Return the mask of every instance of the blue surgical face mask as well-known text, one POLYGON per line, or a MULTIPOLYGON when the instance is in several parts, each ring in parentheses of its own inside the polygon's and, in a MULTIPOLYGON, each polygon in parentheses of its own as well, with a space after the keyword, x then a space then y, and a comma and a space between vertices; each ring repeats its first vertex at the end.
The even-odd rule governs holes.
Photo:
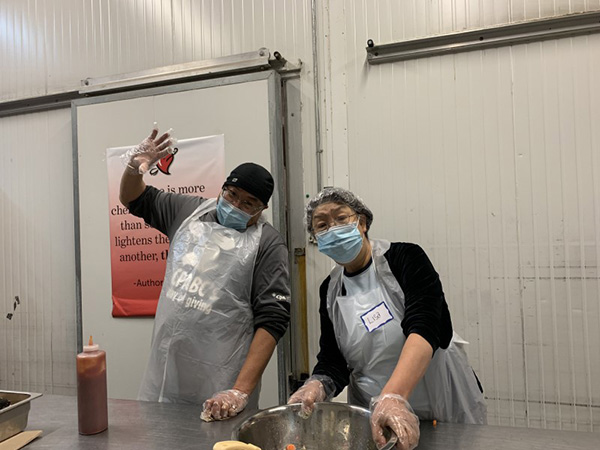
POLYGON ((351 262, 358 256, 363 244, 363 239, 358 227, 358 222, 332 227, 328 230, 320 233, 316 235, 319 251, 328 256, 340 264, 346 264, 351 262))
POLYGON ((248 222, 253 216, 237 208, 221 196, 218 200, 216 210, 219 223, 226 227, 241 231, 246 230, 248 222))

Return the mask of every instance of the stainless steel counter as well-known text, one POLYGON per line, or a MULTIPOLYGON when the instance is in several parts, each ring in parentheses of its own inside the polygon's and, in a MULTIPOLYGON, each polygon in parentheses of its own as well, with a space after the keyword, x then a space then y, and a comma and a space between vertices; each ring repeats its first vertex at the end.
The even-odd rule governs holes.
POLYGON ((43 429, 42 436, 27 446, 27 449, 95 450, 116 449, 125 450, 178 449, 211 450, 215 442, 230 439, 232 430, 248 416, 253 413, 244 411, 240 416, 227 421, 207 423, 200 419, 201 408, 196 406, 109 399, 109 429, 96 435, 84 436, 78 434, 77 404, 76 397, 45 395, 32 402, 27 430, 43 429))
MULTIPOLYGON (((206 423, 200 420, 198 406, 161 404, 123 400, 109 400, 109 429, 105 432, 91 436, 78 435, 76 397, 45 395, 32 401, 27 430, 43 429, 43 435, 25 448, 30 449, 56 449, 67 450, 80 449, 93 450, 116 449, 122 450, 181 449, 211 450, 215 442, 230 439, 231 432, 254 411, 245 411, 239 416, 229 421, 206 423)), ((429 423, 422 423, 421 428, 421 438, 419 450, 476 450, 585 450, 600 450, 600 433, 576 432, 439 423, 435 428, 429 423)))

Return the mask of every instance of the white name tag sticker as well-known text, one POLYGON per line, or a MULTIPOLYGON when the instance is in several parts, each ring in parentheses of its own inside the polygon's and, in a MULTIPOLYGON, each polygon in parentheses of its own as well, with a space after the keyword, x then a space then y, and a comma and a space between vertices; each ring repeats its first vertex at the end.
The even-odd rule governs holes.
POLYGON ((386 323, 393 319, 393 317, 385 302, 381 302, 381 303, 361 316, 362 321, 366 328, 369 333, 377 329, 386 323))

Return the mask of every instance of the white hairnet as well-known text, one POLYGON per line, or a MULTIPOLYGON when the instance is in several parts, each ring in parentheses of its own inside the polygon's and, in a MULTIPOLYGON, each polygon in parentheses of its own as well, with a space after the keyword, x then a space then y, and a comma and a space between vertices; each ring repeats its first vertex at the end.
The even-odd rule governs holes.
POLYGON ((348 206, 358 214, 364 215, 366 218, 366 225, 367 231, 369 230, 373 219, 373 214, 363 201, 363 200, 350 191, 342 188, 332 187, 326 187, 310 200, 307 205, 305 219, 307 227, 309 233, 313 234, 312 219, 315 209, 320 205, 326 203, 334 203, 348 206))

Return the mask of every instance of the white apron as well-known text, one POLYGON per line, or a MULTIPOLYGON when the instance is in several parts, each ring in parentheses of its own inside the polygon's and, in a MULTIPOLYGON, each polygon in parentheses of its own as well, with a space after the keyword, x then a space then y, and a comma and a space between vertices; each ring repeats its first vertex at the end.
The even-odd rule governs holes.
MULTIPOLYGON (((184 222, 177 231, 170 246, 165 275, 155 318, 151 354, 138 396, 139 400, 164 402, 201 404, 218 391, 232 388, 245 360, 254 334, 253 315, 250 302, 253 272, 264 220, 242 232, 221 225, 215 222, 202 222, 198 218, 216 208, 216 199, 204 201, 184 222)), ((249 398, 248 408, 258 408, 260 384, 249 398)))
MULTIPOLYGON (((404 315, 404 295, 384 256, 391 244, 386 241, 373 240, 373 263, 362 276, 373 277, 366 284, 369 291, 354 296, 342 296, 343 266, 337 265, 332 271, 327 296, 327 309, 335 331, 337 343, 351 370, 348 401, 352 404, 368 407, 371 397, 379 395, 395 369, 406 339, 401 326, 404 315), (371 323, 373 316, 372 311, 376 312, 377 320, 371 323)), ((469 365, 466 353, 455 341, 461 339, 455 334, 448 348, 436 351, 423 378, 419 382, 412 393, 409 401, 415 412, 421 419, 465 423, 486 423, 486 406, 473 371, 469 365)))

